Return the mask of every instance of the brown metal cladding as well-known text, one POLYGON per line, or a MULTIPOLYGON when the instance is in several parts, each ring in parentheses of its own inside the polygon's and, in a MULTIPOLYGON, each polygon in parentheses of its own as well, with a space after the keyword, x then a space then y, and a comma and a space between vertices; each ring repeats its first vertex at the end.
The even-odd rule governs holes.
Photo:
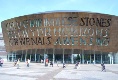
POLYGON ((28 15, 18 17, 6 20, 1 23, 4 40, 6 49, 7 52, 12 51, 22 50, 31 49, 49 49, 53 48, 58 49, 76 49, 91 50, 107 52, 117 52, 118 50, 118 17, 116 16, 104 14, 97 13, 79 12, 53 12, 51 13, 44 13, 28 15), (68 40, 69 38, 69 42, 68 40), (23 41, 24 39, 24 43, 23 41), (65 44, 64 42, 65 40, 65 44), (85 44, 84 42, 85 40, 85 44))

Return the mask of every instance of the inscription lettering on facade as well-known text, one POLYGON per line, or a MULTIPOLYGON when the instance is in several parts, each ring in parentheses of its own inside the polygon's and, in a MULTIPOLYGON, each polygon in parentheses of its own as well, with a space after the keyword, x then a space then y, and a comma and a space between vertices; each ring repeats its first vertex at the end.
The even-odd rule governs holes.
MULTIPOLYGON (((91 48, 92 46, 95 47, 106 47, 104 48, 111 46, 111 44, 110 43, 114 41, 111 38, 113 34, 110 32, 116 29, 114 28, 113 30, 112 28, 115 22, 114 23, 114 18, 111 16, 101 14, 89 13, 84 13, 76 12, 72 14, 70 12, 66 13, 59 13, 47 14, 49 13, 44 14, 28 15, 30 17, 25 16, 23 17, 19 17, 15 18, 15 20, 10 19, 7 21, 3 21, 2 23, 4 31, 3 33, 5 36, 7 40, 5 40, 6 46, 13 48, 11 46, 15 47, 16 46, 31 46, 29 45, 40 46, 52 47, 57 46, 55 47, 61 46, 65 46, 67 47, 74 46, 75 50, 77 47, 77 49, 82 46, 91 48)), ((115 45, 115 42, 114 43, 115 45)))

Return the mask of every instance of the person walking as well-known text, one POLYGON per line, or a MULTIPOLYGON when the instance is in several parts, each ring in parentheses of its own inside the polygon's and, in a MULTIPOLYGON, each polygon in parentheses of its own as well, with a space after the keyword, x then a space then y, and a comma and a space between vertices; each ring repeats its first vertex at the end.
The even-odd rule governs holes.
POLYGON ((102 71, 105 71, 106 72, 105 66, 103 62, 101 65, 102 67, 102 71))
POLYGON ((57 60, 56 62, 58 67, 59 67, 59 64, 57 60))
POLYGON ((65 63, 63 63, 63 68, 66 68, 65 63))
POLYGON ((16 66, 17 62, 17 60, 14 60, 14 66, 16 66))
POLYGON ((41 63, 43 63, 43 59, 41 59, 41 63))
POLYGON ((29 67, 30 61, 30 59, 28 59, 27 62, 27 67, 29 67))
POLYGON ((77 69, 77 67, 79 63, 78 61, 75 65, 74 69, 77 69))
POLYGON ((48 66, 48 57, 45 61, 45 66, 48 66))
POLYGON ((78 62, 78 66, 80 69, 80 62, 78 62))
POLYGON ((20 58, 19 60, 18 58, 17 63, 17 69, 19 69, 20 58))
POLYGON ((50 66, 54 67, 53 66, 53 62, 51 61, 50 61, 50 66))
POLYGON ((2 68, 1 60, 0 58, 0 65, 2 68))
POLYGON ((3 65, 3 61, 4 63, 3 59, 0 60, 1 64, 1 68, 3 65))

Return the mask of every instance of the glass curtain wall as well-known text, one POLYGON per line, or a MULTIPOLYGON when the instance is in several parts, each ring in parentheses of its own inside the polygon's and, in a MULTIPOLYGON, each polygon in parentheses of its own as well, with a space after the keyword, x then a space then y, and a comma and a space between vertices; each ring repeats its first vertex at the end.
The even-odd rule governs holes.
MULTIPOLYGON (((59 61, 57 62, 63 63, 63 52, 64 54, 64 59, 65 63, 71 63, 72 58, 72 54, 73 52, 73 59, 75 64, 77 60, 78 61, 79 61, 84 64, 92 64, 94 60, 95 62, 95 64, 101 64, 101 62, 104 62, 106 64, 110 64, 110 58, 109 53, 105 52, 95 51, 96 52, 88 50, 82 50, 84 51, 80 50, 77 50, 77 49, 72 52, 71 49, 70 50, 66 49, 63 51, 63 49, 55 49, 54 56, 54 61, 59 61)), ((7 55, 8 59, 7 57, 8 61, 14 61, 16 59, 20 58, 21 61, 24 61, 28 59, 31 59, 32 62, 36 60, 36 62, 40 62, 42 58, 43 61, 44 59, 44 50, 39 50, 35 51, 37 50, 30 50, 32 49, 26 51, 26 50, 21 51, 23 50, 20 51, 14 52, 13 52, 7 55)), ((53 61, 51 60, 53 60, 53 49, 46 49, 46 52, 45 52, 48 56, 49 60, 53 61)))

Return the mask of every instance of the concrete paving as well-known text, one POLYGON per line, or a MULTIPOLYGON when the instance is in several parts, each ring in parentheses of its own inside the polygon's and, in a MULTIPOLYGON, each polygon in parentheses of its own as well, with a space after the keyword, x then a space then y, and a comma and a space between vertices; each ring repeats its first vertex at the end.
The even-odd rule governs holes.
POLYGON ((5 62, 3 65, 3 67, 0 67, 0 80, 118 80, 118 64, 105 64, 106 68, 106 72, 101 72, 101 65, 99 64, 94 64, 96 65, 90 64, 82 64, 76 69, 74 69, 75 64, 66 64, 66 68, 62 68, 62 63, 61 65, 60 63, 58 68, 56 64, 55 63, 53 67, 47 66, 49 67, 45 67, 43 63, 30 63, 30 67, 26 67, 26 63, 24 62, 20 62, 20 69, 16 69, 18 68, 15 66, 13 66, 13 62, 5 62))

